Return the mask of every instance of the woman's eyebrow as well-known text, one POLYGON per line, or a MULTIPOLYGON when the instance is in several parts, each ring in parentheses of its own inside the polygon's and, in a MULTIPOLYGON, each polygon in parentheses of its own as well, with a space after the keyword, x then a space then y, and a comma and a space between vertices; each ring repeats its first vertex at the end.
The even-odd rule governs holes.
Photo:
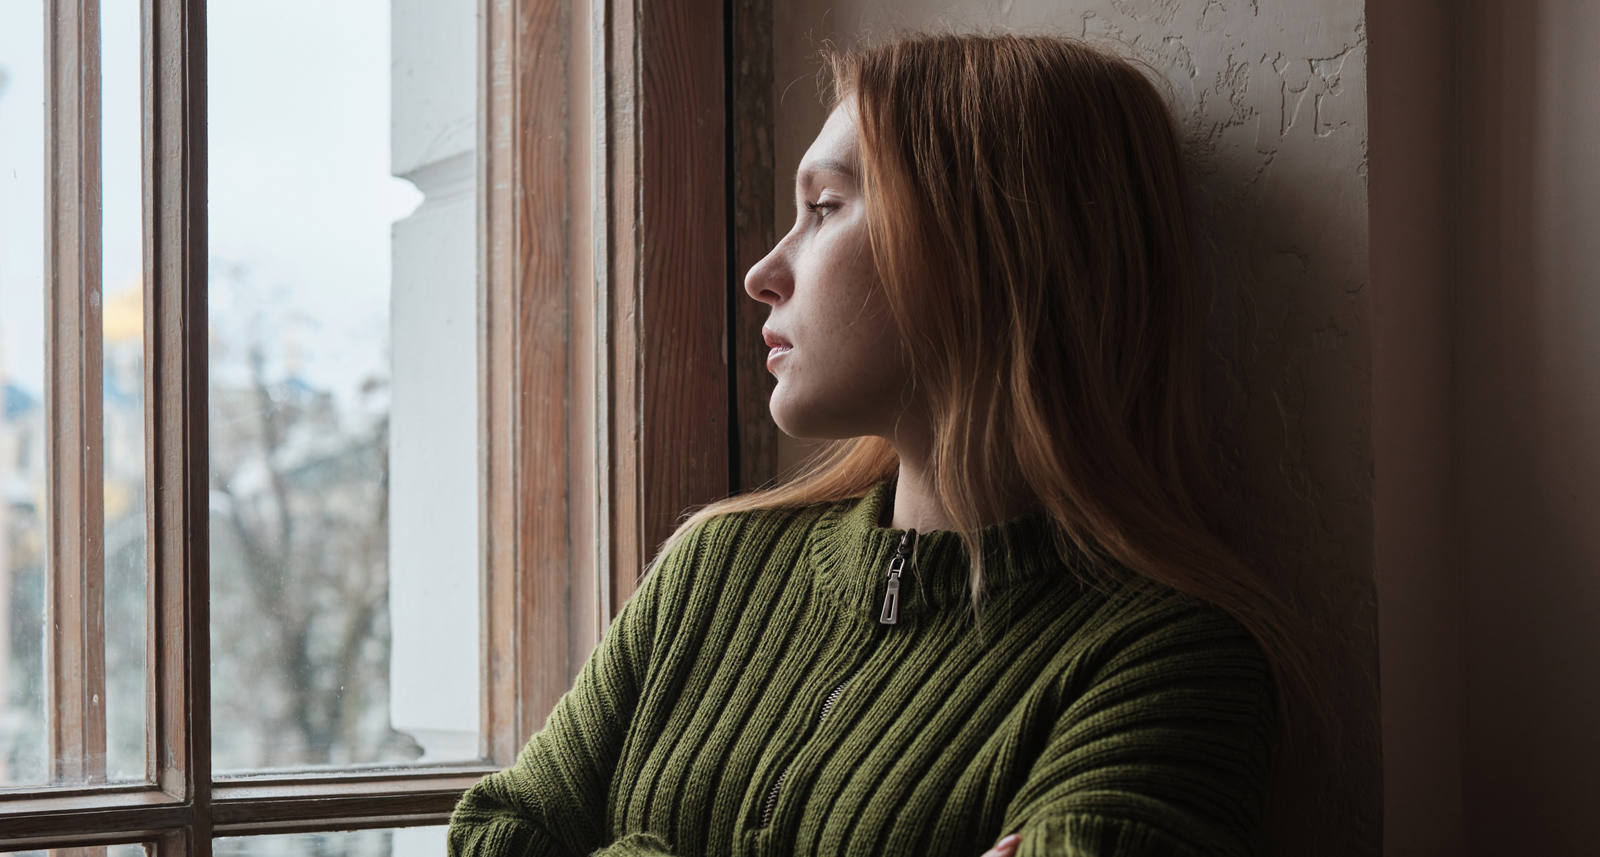
POLYGON ((801 166, 797 171, 796 178, 797 184, 814 174, 824 172, 829 172, 841 175, 848 178, 854 179, 855 175, 854 169, 851 165, 839 160, 822 158, 801 166))

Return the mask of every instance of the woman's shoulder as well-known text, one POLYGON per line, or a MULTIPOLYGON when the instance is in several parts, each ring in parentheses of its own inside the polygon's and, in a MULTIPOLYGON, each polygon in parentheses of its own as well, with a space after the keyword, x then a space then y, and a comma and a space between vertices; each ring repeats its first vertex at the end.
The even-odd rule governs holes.
POLYGON ((1164 700, 1161 704, 1175 711, 1193 705, 1197 714, 1224 706, 1265 722, 1276 719, 1276 678, 1272 660, 1250 629, 1230 612, 1210 602, 1161 584, 1132 585, 1110 594, 1081 633, 1063 676, 1080 688, 1095 688, 1090 693, 1164 700))
POLYGON ((766 507, 722 512, 702 519, 685 533, 685 541, 692 539, 724 543, 731 547, 747 545, 753 541, 803 536, 836 504, 820 501, 798 506, 766 507))
POLYGON ((797 506, 742 509, 717 513, 697 521, 665 545, 657 565, 663 569, 674 566, 679 574, 693 574, 697 571, 738 562, 741 556, 765 556, 786 548, 798 551, 806 543, 817 524, 836 503, 815 502, 797 506))
POLYGON ((649 567, 641 584, 668 611, 686 615, 725 611, 730 603, 742 603, 751 595, 750 586, 733 582, 754 580, 757 573, 804 564, 811 533, 826 504, 811 504, 803 507, 746 509, 718 513, 699 519, 668 540, 649 567))
POLYGON ((1207 655, 1224 656, 1233 662, 1267 670, 1268 659, 1255 636, 1238 617, 1216 604, 1166 585, 1147 580, 1127 581, 1104 595, 1104 603, 1092 627, 1084 629, 1101 641, 1100 650, 1113 659, 1145 659, 1164 651, 1197 656, 1207 655))
POLYGON ((781 530, 809 527, 830 510, 845 505, 851 501, 825 501, 819 500, 797 505, 769 506, 725 512, 712 516, 704 521, 703 525, 720 530, 774 529, 781 530))

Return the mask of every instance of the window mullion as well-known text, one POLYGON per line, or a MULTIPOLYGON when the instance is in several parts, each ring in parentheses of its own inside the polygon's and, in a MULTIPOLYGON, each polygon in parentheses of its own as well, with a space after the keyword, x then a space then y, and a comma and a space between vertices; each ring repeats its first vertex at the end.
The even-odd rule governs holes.
POLYGON ((50 773, 53 782, 65 784, 101 783, 105 781, 104 521, 103 517, 100 142, 100 80, 98 6, 97 0, 49 0, 45 17, 47 142, 45 255, 47 294, 46 384, 49 560, 46 634, 50 773))
POLYGON ((192 839, 192 834, 186 829, 167 831, 155 840, 154 857, 186 857, 190 852, 189 844, 192 839))
POLYGON ((210 760, 208 451, 207 276, 205 9, 204 0, 146 0, 142 9, 144 197, 145 358, 148 522, 150 703, 147 739, 152 778, 167 794, 194 807, 185 835, 189 855, 210 854, 210 760))
POLYGON ((516 736, 522 732, 517 703, 517 677, 524 668, 516 641, 518 539, 514 537, 517 505, 516 480, 512 477, 517 329, 512 291, 514 232, 511 220, 513 174, 511 168, 514 78, 510 64, 490 59, 511 48, 515 5, 480 0, 478 71, 478 246, 480 297, 480 363, 482 367, 479 459, 481 480, 480 553, 483 565, 480 589, 481 679, 480 754, 503 766, 517 753, 516 736))
POLYGON ((446 823, 462 792, 491 770, 470 767, 458 769, 424 770, 310 777, 289 775, 275 778, 247 778, 220 781, 214 785, 212 812, 213 831, 216 835, 277 834, 304 831, 349 830, 361 828, 413 826, 446 823))
POLYGON ((584 656, 598 640, 595 526, 597 507, 591 451, 578 438, 591 405, 571 399, 595 394, 582 355, 594 351, 594 327, 570 319, 587 317, 572 301, 586 292, 591 260, 576 258, 575 244, 588 253, 587 175, 573 176, 588 165, 576 148, 587 145, 579 114, 566 105, 587 102, 590 78, 586 60, 593 8, 588 0, 535 0, 518 4, 484 2, 480 40, 480 257, 484 379, 480 436, 484 472, 483 700, 481 738, 485 757, 500 765, 508 765, 570 684, 584 656), (588 547, 576 542, 573 533, 588 533, 588 547))
POLYGON ((596 300, 599 366, 596 379, 601 446, 597 453, 601 502, 598 574, 602 617, 607 623, 634 590, 638 576, 650 556, 644 529, 644 502, 641 489, 641 439, 639 431, 644 403, 640 387, 641 308, 640 233, 641 229, 639 127, 642 100, 639 86, 638 9, 633 0, 602 0, 606 18, 604 100, 595 134, 600 150, 597 160, 606 166, 604 191, 595 195, 600 206, 605 237, 603 270, 597 272, 601 297, 596 300))

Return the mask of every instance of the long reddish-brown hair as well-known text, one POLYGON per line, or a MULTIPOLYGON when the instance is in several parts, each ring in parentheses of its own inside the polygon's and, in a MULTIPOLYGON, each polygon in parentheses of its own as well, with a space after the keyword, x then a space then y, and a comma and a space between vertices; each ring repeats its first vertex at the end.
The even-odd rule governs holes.
MULTIPOLYGON (((1104 582, 1164 585, 1217 605, 1251 631, 1274 666, 1286 738, 1294 700, 1315 698, 1309 663, 1293 612, 1221 537, 1225 504, 1208 464, 1209 433, 1200 404, 1204 322, 1210 299, 1195 276, 1188 194, 1178 133, 1165 100, 1139 67, 1104 48, 1054 36, 905 36, 874 46, 823 50, 823 67, 833 108, 853 97, 858 114, 863 195, 873 258, 932 426, 930 474, 939 501, 969 547, 974 612, 982 611, 982 552, 972 549, 980 523, 977 498, 1001 496, 1002 480, 1020 478, 1056 524, 1060 551, 1087 553, 1104 582)), ((722 513, 850 499, 897 472, 897 454, 884 437, 832 441, 788 482, 701 507, 676 530, 667 547, 698 522, 722 513)))

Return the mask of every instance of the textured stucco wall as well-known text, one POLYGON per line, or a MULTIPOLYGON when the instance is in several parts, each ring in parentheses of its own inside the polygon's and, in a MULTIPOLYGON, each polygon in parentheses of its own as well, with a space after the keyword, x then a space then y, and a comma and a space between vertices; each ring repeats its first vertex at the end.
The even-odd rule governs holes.
MULTIPOLYGON (((1371 405, 1366 168, 1367 129, 1364 8, 1358 0, 1101 0, 1065 3, 1042 0, 871 3, 805 0, 774 5, 775 203, 780 232, 793 222, 793 170, 826 115, 816 99, 814 50, 822 38, 840 42, 909 29, 1000 30, 1055 33, 1117 43, 1167 76, 1187 139, 1211 271, 1218 287, 1213 323, 1219 410, 1228 429, 1231 478, 1252 523, 1244 549, 1258 565, 1291 579, 1318 622, 1333 698, 1341 700, 1338 750, 1319 759, 1297 759, 1282 773, 1275 837, 1287 854, 1376 854, 1381 803, 1374 630, 1371 405)), ((779 466, 793 464, 804 447, 784 438, 779 466)))

